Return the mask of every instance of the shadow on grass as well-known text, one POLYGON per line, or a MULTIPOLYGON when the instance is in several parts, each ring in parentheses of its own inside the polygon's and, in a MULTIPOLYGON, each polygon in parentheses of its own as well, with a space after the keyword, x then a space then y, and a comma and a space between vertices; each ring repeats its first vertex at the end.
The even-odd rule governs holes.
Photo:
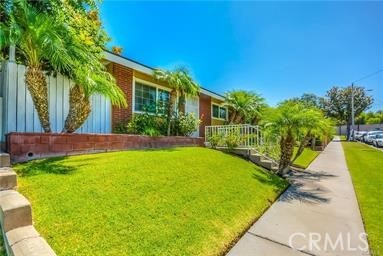
POLYGON ((275 174, 268 171, 260 167, 258 168, 256 168, 256 169, 252 176, 253 176, 253 178, 266 185, 274 187, 274 191, 277 192, 279 192, 283 190, 287 187, 288 183, 286 180, 281 178, 275 174))
POLYGON ((281 196, 279 200, 287 202, 294 200, 298 200, 303 203, 316 204, 329 203, 330 199, 327 195, 329 191, 319 184, 319 180, 320 181, 324 179, 329 179, 337 177, 336 175, 329 174, 325 172, 318 172, 302 171, 297 172, 292 172, 288 178, 291 184, 290 188, 281 196))
POLYGON ((53 158, 49 158, 40 160, 35 160, 27 163, 21 164, 16 166, 16 171, 20 176, 24 176, 24 177, 37 175, 42 174, 58 174, 62 175, 69 174, 75 170, 78 166, 69 166, 62 163, 62 161, 67 158, 65 157, 51 157, 53 158))

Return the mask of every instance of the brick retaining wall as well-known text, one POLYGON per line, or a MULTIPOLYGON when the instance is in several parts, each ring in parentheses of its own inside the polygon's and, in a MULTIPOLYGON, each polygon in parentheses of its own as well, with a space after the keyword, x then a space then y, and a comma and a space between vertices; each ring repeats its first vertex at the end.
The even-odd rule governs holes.
POLYGON ((168 137, 164 136, 154 137, 136 135, 116 134, 62 134, 28 133, 10 133, 6 135, 7 151, 11 156, 11 162, 17 162, 28 161, 28 160, 53 156, 62 156, 88 153, 114 151, 133 149, 158 148, 162 148, 178 146, 203 146, 203 138, 178 137, 174 136, 168 137))

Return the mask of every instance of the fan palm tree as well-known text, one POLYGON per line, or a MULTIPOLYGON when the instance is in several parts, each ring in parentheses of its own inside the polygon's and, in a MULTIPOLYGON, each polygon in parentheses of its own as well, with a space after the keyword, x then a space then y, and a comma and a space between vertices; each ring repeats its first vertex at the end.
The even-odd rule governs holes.
POLYGON ((160 69, 155 69, 153 74, 156 80, 165 82, 169 85, 171 89, 169 103, 167 107, 168 129, 167 134, 170 135, 171 121, 174 114, 174 109, 176 104, 177 96, 178 94, 179 98, 177 109, 177 112, 184 112, 185 99, 187 95, 194 96, 198 95, 200 90, 200 86, 194 81, 186 68, 178 68, 173 71, 169 71, 160 69))
POLYGON ((109 98, 113 105, 126 107, 127 104, 125 96, 121 89, 117 86, 115 80, 110 73, 109 74, 101 61, 103 56, 103 48, 105 43, 108 39, 105 33, 102 29, 97 10, 92 10, 88 12, 79 11, 66 4, 65 13, 62 13, 61 17, 68 17, 70 21, 67 21, 69 34, 71 38, 70 54, 75 57, 72 70, 65 75, 75 81, 75 85, 70 89, 69 102, 69 111, 64 125, 63 132, 71 133, 77 130, 85 121, 88 117, 91 111, 91 106, 90 97, 94 94, 99 94, 109 98), (76 17, 72 19, 69 17, 76 17))
POLYGON ((307 144, 308 140, 314 136, 320 137, 329 135, 332 125, 329 119, 326 119, 323 114, 319 109, 312 107, 310 108, 299 102, 289 101, 285 101, 278 106, 272 113, 271 111, 268 120, 269 124, 267 126, 275 137, 279 138, 280 155, 279 168, 279 173, 282 174, 286 172, 297 157, 302 153, 304 148, 307 144), (298 150, 294 157, 294 146, 298 145, 298 150))
POLYGON ((7 47, 14 46, 25 61, 27 68, 25 75, 25 82, 30 93, 42 127, 45 132, 51 132, 48 105, 48 91, 46 78, 43 69, 48 64, 54 72, 65 73, 70 70, 73 60, 67 51, 66 36, 66 27, 61 23, 57 22, 53 17, 38 11, 24 0, 14 0, 12 5, 9 10, 9 18, 2 24, 0 24, 0 48, 3 49, 7 47))
POLYGON ((229 109, 229 123, 243 123, 245 122, 255 124, 253 123, 258 123, 261 116, 261 112, 266 106, 264 98, 254 92, 242 90, 233 90, 235 91, 230 91, 225 94, 225 102, 229 109))
POLYGON ((76 84, 70 89, 69 106, 69 111, 65 121, 63 132, 71 133, 76 131, 87 119, 91 111, 91 106, 90 97, 94 94, 100 94, 110 99, 112 104, 114 105, 126 107, 127 105, 125 96, 120 88, 116 84, 115 80, 111 74, 106 71, 100 62, 96 63, 93 65, 86 65, 78 66, 75 73, 71 75, 76 82, 76 84))
POLYGON ((273 134, 279 138, 280 155, 279 168, 279 173, 282 174, 289 170, 288 169, 290 165, 293 154, 295 144, 297 139, 297 135, 303 127, 304 111, 305 109, 302 104, 291 102, 284 102, 278 106, 275 110, 269 117, 269 121, 271 125, 267 126, 272 130, 272 134, 273 134))

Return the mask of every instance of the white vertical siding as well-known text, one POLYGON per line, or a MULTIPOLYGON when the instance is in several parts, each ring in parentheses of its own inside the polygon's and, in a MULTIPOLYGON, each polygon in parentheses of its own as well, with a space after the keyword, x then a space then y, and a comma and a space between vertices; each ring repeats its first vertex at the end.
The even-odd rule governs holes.
MULTIPOLYGON (((41 132, 42 130, 37 113, 34 107, 33 102, 25 83, 25 76, 26 66, 8 62, 0 71, 1 93, 3 100, 2 122, 0 131, 1 137, 1 141, 4 141, 4 134, 15 131, 20 132, 41 132)), ((65 119, 69 111, 69 94, 70 86, 74 84, 68 79, 61 75, 55 76, 47 76, 51 127, 53 132, 61 132, 65 122, 65 119)), ((92 110, 91 114, 84 124, 77 132, 86 133, 111 133, 111 105, 109 100, 102 96, 94 94, 91 98, 92 110)))

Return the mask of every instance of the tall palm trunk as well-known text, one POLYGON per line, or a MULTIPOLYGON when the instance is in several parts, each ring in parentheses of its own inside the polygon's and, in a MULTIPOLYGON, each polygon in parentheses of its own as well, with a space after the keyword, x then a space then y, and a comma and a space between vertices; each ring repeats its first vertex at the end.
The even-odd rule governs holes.
POLYGON ((42 70, 40 66, 29 66, 25 74, 25 81, 28 89, 31 95, 34 105, 39 117, 40 122, 44 132, 49 133, 51 132, 50 121, 49 116, 48 93, 47 82, 42 70))
POLYGON ((294 157, 291 161, 292 164, 303 152, 311 137, 310 138, 310 133, 307 133, 305 137, 299 142, 299 146, 297 151, 294 157))
POLYGON ((91 111, 91 106, 89 98, 83 91, 81 87, 76 85, 70 89, 69 102, 69 112, 66 118, 64 127, 63 132, 73 133, 83 124, 88 117, 91 111))
POLYGON ((236 123, 235 122, 235 121, 237 118, 238 111, 234 110, 233 111, 230 117, 230 124, 236 123))
POLYGON ((291 163, 291 159, 293 154, 294 144, 294 139, 292 135, 291 131, 289 131, 286 136, 281 138, 280 145, 281 155, 278 169, 279 174, 283 174, 287 172, 291 163))
POLYGON ((170 93, 170 95, 167 114, 167 136, 170 136, 171 132, 171 126, 173 113, 176 99, 176 94, 177 94, 176 90, 172 90, 170 93))

